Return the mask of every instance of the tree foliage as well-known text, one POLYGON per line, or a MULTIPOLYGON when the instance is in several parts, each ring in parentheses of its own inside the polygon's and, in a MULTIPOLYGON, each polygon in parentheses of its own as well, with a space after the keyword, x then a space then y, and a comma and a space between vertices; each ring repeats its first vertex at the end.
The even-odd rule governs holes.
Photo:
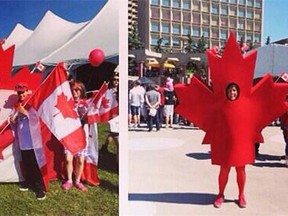
POLYGON ((144 48, 144 44, 142 43, 141 38, 139 34, 137 22, 135 22, 132 27, 132 30, 130 34, 129 32, 128 39, 128 49, 131 50, 143 49, 144 48))

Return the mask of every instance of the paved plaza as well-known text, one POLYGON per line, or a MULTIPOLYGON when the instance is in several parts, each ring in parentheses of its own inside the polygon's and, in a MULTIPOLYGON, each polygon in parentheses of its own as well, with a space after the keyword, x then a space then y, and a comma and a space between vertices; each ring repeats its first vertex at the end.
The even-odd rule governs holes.
POLYGON ((128 135, 129 140, 128 145, 129 150, 128 157, 128 179, 129 183, 128 188, 128 193, 129 200, 127 208, 128 215, 134 216, 143 215, 147 216, 192 215, 211 215, 215 216, 219 215, 232 216, 242 215, 255 216, 284 216, 288 215, 288 169, 285 165, 285 161, 281 159, 285 146, 281 131, 279 127, 271 126, 265 128, 262 133, 264 137, 265 141, 260 147, 260 154, 254 164, 246 166, 247 179, 246 186, 246 192, 247 208, 243 209, 239 208, 235 201, 238 197, 238 192, 235 169, 231 169, 230 176, 226 189, 225 196, 225 201, 220 209, 213 208, 213 203, 218 191, 218 178, 219 166, 211 165, 210 155, 209 154, 210 146, 201 144, 204 135, 203 131, 191 126, 178 125, 173 128, 163 128, 157 133, 155 129, 149 133, 143 124, 141 128, 133 129, 129 130, 128 135))

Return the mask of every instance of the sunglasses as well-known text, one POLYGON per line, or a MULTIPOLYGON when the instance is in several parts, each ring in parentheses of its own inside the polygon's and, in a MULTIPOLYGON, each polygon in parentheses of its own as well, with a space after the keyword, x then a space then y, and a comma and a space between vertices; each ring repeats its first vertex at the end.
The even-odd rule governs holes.
POLYGON ((114 78, 113 81, 118 81, 119 83, 119 79, 114 78))

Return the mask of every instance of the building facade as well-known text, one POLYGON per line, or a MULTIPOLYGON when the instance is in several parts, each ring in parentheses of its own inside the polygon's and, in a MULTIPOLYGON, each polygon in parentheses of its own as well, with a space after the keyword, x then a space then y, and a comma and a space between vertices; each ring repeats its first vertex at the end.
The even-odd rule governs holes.
POLYGON ((218 46, 223 48, 230 32, 234 33, 238 41, 250 42, 255 45, 261 44, 262 30, 262 21, 264 0, 140 0, 136 1, 130 0, 134 4, 133 8, 135 9, 133 17, 137 17, 139 32, 146 49, 153 50, 160 38, 162 38, 162 46, 172 49, 173 52, 179 52, 183 51, 189 34, 193 39, 196 43, 202 35, 207 42, 208 47, 218 46))
POLYGON ((131 33, 132 31, 133 26, 136 22, 137 24, 138 18, 138 0, 128 0, 128 33, 131 33))

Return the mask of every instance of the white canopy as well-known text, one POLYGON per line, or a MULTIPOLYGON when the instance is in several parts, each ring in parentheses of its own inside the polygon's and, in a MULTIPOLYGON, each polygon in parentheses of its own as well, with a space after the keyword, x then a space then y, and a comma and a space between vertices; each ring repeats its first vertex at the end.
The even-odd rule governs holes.
POLYGON ((269 73, 276 76, 282 74, 280 73, 284 72, 288 73, 288 46, 281 45, 277 44, 273 44, 269 45, 263 46, 257 49, 257 57, 254 77, 261 77, 266 74, 269 73))
POLYGON ((25 65, 30 64, 34 64, 39 61, 45 64, 54 64, 60 61, 72 61, 87 60, 90 52, 95 48, 99 48, 104 51, 106 59, 119 55, 119 46, 118 37, 119 33, 118 28, 118 0, 108 0, 107 2, 101 10, 92 20, 81 23, 73 23, 63 19, 49 11, 47 11, 45 15, 36 27, 34 31, 26 29, 22 25, 18 24, 14 29, 6 40, 5 47, 8 47, 15 44, 15 50, 13 66, 25 65))

